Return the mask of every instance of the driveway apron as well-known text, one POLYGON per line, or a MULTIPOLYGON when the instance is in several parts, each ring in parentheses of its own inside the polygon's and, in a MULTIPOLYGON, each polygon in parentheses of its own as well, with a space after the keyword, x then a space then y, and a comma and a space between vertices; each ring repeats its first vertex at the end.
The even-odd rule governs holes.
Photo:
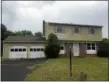
POLYGON ((27 74, 30 70, 29 71, 28 67, 33 65, 34 64, 39 64, 45 62, 45 60, 43 59, 38 59, 36 60, 6 60, 1 63, 1 81, 24 81, 27 74))

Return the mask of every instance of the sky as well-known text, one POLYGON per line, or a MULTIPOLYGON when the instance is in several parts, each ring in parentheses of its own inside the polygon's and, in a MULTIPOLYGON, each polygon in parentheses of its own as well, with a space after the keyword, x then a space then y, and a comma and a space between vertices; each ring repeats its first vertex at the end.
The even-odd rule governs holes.
POLYGON ((51 22, 68 23, 81 24, 98 25, 102 25, 103 27, 103 31, 102 29, 103 35, 103 37, 106 38, 108 37, 108 1, 2 1, 2 23, 5 24, 8 29, 13 31, 28 30, 32 31, 33 33, 36 32, 43 32, 42 29, 42 21, 45 20, 47 22, 51 22))

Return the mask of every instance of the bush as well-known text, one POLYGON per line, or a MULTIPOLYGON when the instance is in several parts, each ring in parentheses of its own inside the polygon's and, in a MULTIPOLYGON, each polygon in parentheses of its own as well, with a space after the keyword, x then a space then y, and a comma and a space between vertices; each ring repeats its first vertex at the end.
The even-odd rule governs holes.
POLYGON ((103 39, 99 45, 98 47, 97 56, 102 57, 109 57, 109 44, 108 40, 104 39, 103 39))
POLYGON ((45 52, 46 58, 57 58, 59 56, 60 48, 59 42, 57 36, 53 34, 50 34, 48 37, 47 43, 48 43, 46 47, 45 48, 45 52))
POLYGON ((46 58, 57 58, 59 55, 60 47, 52 45, 47 45, 45 49, 45 52, 46 58))

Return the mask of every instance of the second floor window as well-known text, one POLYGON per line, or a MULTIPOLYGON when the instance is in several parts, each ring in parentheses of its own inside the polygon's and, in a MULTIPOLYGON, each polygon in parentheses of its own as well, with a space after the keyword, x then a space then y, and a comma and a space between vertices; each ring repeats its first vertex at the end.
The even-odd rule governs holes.
POLYGON ((57 28, 56 26, 56 31, 57 33, 61 33, 64 32, 64 28, 60 26, 58 26, 57 28))
POLYGON ((95 29, 93 28, 89 28, 89 34, 94 34, 95 33, 95 29))
POLYGON ((73 29, 73 33, 78 34, 80 29, 78 28, 80 27, 74 27, 73 29))

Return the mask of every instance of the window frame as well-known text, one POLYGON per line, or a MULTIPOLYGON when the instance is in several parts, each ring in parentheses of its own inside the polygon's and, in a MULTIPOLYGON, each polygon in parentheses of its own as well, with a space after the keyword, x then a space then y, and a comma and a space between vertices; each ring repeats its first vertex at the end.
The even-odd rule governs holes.
POLYGON ((73 28, 73 34, 79 34, 80 32, 80 27, 76 26, 74 27, 73 28), (75 31, 75 29, 77 29, 78 27, 78 32, 75 31))
POLYGON ((44 48, 41 48, 40 51, 44 51, 44 48))
POLYGON ((39 48, 37 48, 36 51, 41 51, 41 49, 39 48))
POLYGON ((55 31, 57 33, 64 33, 65 32, 65 28, 61 26, 56 26, 55 31), (57 31, 58 28, 61 28, 63 30, 61 32, 57 31))
POLYGON ((35 50, 32 48, 30 48, 30 52, 33 52, 35 50))
POLYGON ((32 50, 35 52, 38 50, 35 48, 32 50))
POLYGON ((93 27, 89 27, 88 30, 88 34, 90 35, 94 35, 95 33, 95 28, 93 27), (91 30, 92 30, 93 28, 94 32, 93 34, 91 30))
POLYGON ((22 51, 25 52, 26 50, 26 48, 23 48, 22 51))
POLYGON ((10 51, 10 52, 15 52, 15 49, 11 48, 10 51), (12 50, 13 50, 14 51, 12 51, 12 50))
POLYGON ((21 48, 19 48, 18 51, 21 52, 24 50, 21 48))
POLYGON ((87 43, 86 46, 87 51, 88 50, 96 50, 97 48, 97 47, 96 43, 87 43), (88 45, 89 44, 91 45, 88 45), (94 44, 94 45, 93 46, 93 44, 94 44), (94 49, 93 48, 94 46, 94 49), (88 49, 89 48, 91 49, 88 49))
POLYGON ((19 50, 20 49, 16 48, 13 50, 16 52, 19 52, 19 50), (17 50, 18 51, 16 51, 16 50, 17 50))

